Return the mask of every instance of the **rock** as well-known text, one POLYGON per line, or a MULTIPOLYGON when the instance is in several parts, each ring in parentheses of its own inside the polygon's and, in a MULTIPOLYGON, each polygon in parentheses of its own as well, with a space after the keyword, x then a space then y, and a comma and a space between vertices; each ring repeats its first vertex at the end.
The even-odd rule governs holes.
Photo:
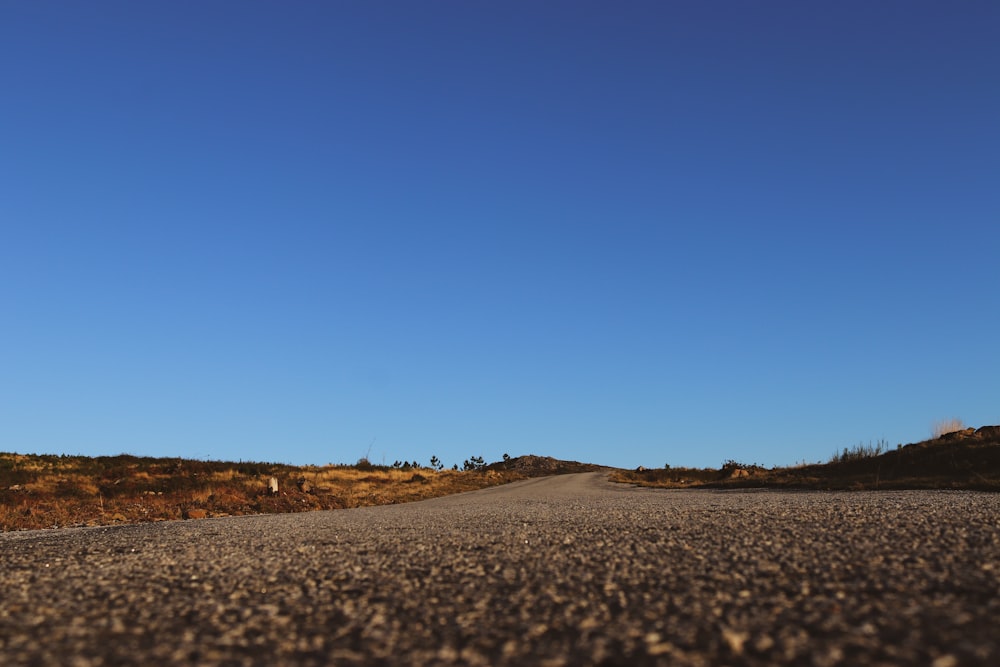
POLYGON ((272 495, 276 495, 278 492, 278 479, 272 476, 268 480, 268 492, 272 495))
POLYGON ((976 435, 984 440, 995 441, 1000 441, 1000 426, 984 426, 975 431, 976 435))
POLYGON ((722 639, 735 656, 743 654, 744 645, 749 638, 749 634, 745 632, 739 632, 726 628, 722 628, 722 639))
POLYGON ((9 492, 10 491, 17 492, 26 492, 26 490, 23 486, 23 485, 18 484, 14 484, 14 485, 8 487, 9 492))
POLYGON ((202 519, 207 518, 208 514, 207 510, 199 508, 192 508, 185 511, 186 518, 191 519, 202 519))
POLYGON ((636 468, 636 472, 645 472, 646 470, 646 468, 645 467, 640 465, 636 468))
POLYGON ((750 472, 743 468, 735 468, 730 475, 730 479, 750 477, 750 472))

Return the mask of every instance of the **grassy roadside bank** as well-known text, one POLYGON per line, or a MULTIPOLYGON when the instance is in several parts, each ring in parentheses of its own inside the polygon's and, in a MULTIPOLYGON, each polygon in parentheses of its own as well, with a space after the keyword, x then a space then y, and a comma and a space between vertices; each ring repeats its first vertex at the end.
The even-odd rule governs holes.
POLYGON ((611 477, 614 481, 658 488, 757 488, 833 490, 934 489, 956 489, 1000 491, 1000 426, 985 426, 979 429, 964 429, 929 440, 889 449, 861 445, 835 455, 830 462, 787 467, 767 468, 730 461, 718 469, 664 468, 614 471, 611 477))
POLYGON ((509 482, 529 476, 515 469, 439 470, 407 464, 403 467, 376 466, 362 462, 353 466, 340 465, 299 467, 274 463, 201 461, 175 458, 152 458, 131 456, 95 457, 0 453, 0 531, 57 527, 99 525, 221 516, 335 509, 401 503, 467 491, 509 482), (268 487, 276 479, 277 492, 268 487))

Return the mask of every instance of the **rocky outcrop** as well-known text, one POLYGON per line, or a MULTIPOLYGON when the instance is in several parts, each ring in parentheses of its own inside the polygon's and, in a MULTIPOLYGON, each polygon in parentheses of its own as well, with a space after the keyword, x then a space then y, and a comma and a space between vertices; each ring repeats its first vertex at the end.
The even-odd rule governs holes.
POLYGON ((972 427, 963 429, 942 434, 940 437, 941 440, 955 440, 964 439, 974 435, 976 430, 972 427))
POLYGON ((592 472, 606 470, 607 468, 594 464, 560 460, 550 457, 544 457, 532 455, 525 455, 490 464, 486 467, 490 470, 507 470, 516 471, 532 477, 581 472, 592 472))
POLYGON ((1000 426, 983 426, 975 431, 975 435, 983 440, 992 441, 1000 441, 1000 426))
POLYGON ((950 441, 954 441, 972 439, 990 442, 995 441, 1000 442, 1000 426, 988 425, 976 429, 971 427, 943 434, 939 438, 939 440, 950 441))

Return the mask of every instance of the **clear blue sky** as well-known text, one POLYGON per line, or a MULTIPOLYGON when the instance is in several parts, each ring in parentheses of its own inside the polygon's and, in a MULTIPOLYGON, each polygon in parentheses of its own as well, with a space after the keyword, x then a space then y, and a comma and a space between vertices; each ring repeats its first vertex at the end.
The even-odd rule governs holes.
POLYGON ((730 458, 767 465, 823 460, 843 447, 884 438, 893 445, 927 438, 933 421, 957 416, 972 426, 1000 423, 1000 8, 997 2, 213 2, 3 2, 0 18, 0 451, 101 455, 118 453, 309 463, 418 460, 536 454, 622 466, 717 465, 730 458))

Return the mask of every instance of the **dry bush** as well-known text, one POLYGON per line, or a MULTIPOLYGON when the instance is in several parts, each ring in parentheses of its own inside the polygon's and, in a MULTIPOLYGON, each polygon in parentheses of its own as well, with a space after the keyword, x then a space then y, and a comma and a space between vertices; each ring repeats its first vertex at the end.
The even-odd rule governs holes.
POLYGON ((933 438, 937 438, 949 433, 960 431, 966 428, 964 423, 961 419, 955 418, 940 420, 932 424, 932 434, 933 438))

